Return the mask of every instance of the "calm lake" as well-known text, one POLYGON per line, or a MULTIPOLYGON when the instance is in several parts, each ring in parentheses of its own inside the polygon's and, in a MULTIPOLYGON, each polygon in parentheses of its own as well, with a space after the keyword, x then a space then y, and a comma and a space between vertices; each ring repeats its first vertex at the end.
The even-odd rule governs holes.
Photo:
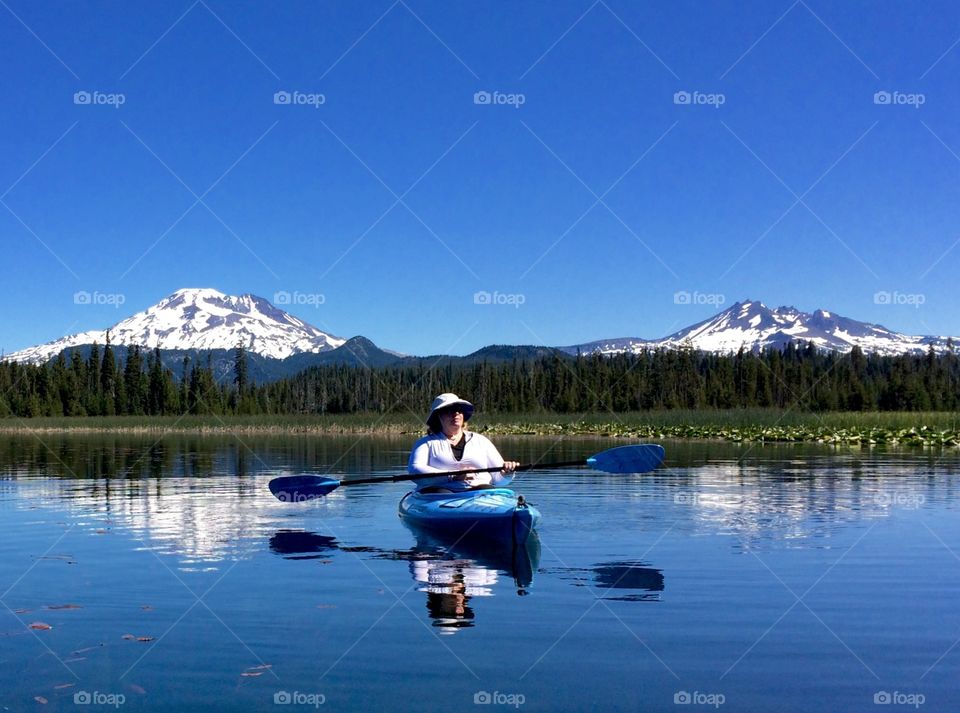
MULTIPOLYGON (((396 512, 407 483, 339 488, 320 503, 286 504, 273 499, 266 485, 273 476, 305 471, 342 477, 401 473, 412 438, 352 437, 130 437, 24 435, 0 439, 0 711, 78 710, 683 711, 809 711, 960 710, 960 649, 960 453, 665 441, 667 461, 655 474, 620 476, 575 469, 524 474, 512 486, 544 513, 538 537, 518 552, 434 540, 404 527, 396 512)), ((521 461, 575 459, 627 442, 595 439, 495 438, 503 454, 521 461)))

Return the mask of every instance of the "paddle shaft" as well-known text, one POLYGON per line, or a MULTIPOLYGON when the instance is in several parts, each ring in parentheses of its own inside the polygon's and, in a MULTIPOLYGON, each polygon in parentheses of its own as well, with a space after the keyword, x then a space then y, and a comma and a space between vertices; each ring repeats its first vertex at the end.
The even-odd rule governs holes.
MULTIPOLYGON (((477 473, 499 472, 503 467, 492 467, 488 468, 471 469, 396 476, 345 480, 340 482, 340 487, 352 485, 369 484, 384 482, 393 482, 412 481, 452 475, 456 476, 477 473)), ((574 461, 540 464, 528 464, 518 465, 513 472, 528 471, 534 469, 561 468, 565 467, 586 466, 589 462, 585 459, 574 461)))
MULTIPOLYGON (((324 496, 341 486, 423 480, 432 478, 455 477, 459 479, 469 474, 501 471, 503 467, 491 467, 380 477, 364 478, 341 481, 325 476, 305 474, 278 477, 270 480, 269 489, 279 499, 285 501, 302 501, 324 496)), ((655 470, 663 461, 664 453, 662 446, 654 444, 639 444, 610 448, 585 459, 563 462, 526 464, 517 466, 512 472, 521 472, 529 470, 586 466, 602 472, 618 474, 645 473, 655 470)))

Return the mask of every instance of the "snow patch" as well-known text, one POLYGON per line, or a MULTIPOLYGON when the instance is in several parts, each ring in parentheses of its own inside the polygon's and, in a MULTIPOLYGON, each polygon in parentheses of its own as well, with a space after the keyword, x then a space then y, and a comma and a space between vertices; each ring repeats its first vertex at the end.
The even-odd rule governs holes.
MULTIPOLYGON (((935 352, 942 354, 948 351, 948 337, 912 336, 893 332, 881 326, 857 321, 823 310, 808 313, 802 312, 791 306, 782 306, 772 310, 759 302, 748 301, 734 305, 712 317, 659 340, 625 339, 597 342, 572 348, 587 353, 594 350, 607 354, 669 348, 692 348, 704 351, 730 353, 743 348, 749 351, 770 348, 781 348, 791 339, 800 345, 811 342, 819 348, 847 353, 856 345, 867 353, 875 352, 882 355, 923 354, 932 346, 935 352)), ((953 338, 955 344, 960 344, 960 338, 953 338)))
POLYGON ((253 295, 230 296, 211 288, 179 289, 156 304, 104 330, 94 330, 69 336, 7 355, 5 359, 22 362, 41 363, 55 356, 65 348, 106 342, 108 332, 111 344, 175 350, 194 350, 233 349, 241 342, 248 351, 264 356, 280 359, 306 352, 317 353, 331 350, 342 345, 346 340, 329 334, 280 310, 264 299, 253 295))

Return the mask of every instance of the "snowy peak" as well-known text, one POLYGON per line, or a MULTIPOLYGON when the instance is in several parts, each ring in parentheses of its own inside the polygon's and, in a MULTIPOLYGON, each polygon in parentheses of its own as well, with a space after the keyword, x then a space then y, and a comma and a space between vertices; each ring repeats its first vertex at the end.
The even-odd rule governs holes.
POLYGON ((948 337, 903 335, 881 326, 844 317, 821 308, 809 314, 789 305, 771 309, 759 301, 738 302, 710 318, 658 340, 630 338, 598 341, 564 349, 569 352, 586 352, 599 351, 605 353, 636 352, 645 349, 670 348, 688 348, 721 353, 735 352, 742 348, 749 351, 771 348, 783 348, 790 342, 801 344, 812 343, 818 348, 846 352, 857 346, 867 353, 875 352, 886 355, 926 353, 931 344, 936 352, 946 352, 948 337))
MULTIPOLYGON (((4 359, 42 364, 68 348, 107 342, 108 332, 111 344, 171 350, 230 350, 241 344, 252 353, 279 360, 302 354, 319 354, 344 346, 346 340, 329 334, 279 308, 266 299, 249 293, 234 297, 211 288, 179 289, 154 305, 106 329, 82 332, 8 355, 4 359)), ((948 351, 948 338, 939 336, 913 336, 896 333, 882 326, 854 320, 821 308, 807 314, 790 305, 770 308, 760 301, 744 300, 707 319, 658 340, 634 338, 607 339, 559 349, 570 354, 598 352, 610 354, 655 349, 689 348, 720 353, 783 347, 791 342, 802 345, 812 343, 818 348, 846 352, 858 345, 864 352, 888 355, 925 353, 931 346, 938 354, 948 351)), ((387 363, 384 353, 364 340, 351 340, 347 349, 357 359, 387 363)), ((521 347, 497 347, 512 354, 521 347)))
POLYGON ((331 350, 343 344, 345 340, 328 334, 276 307, 264 298, 249 294, 231 296, 210 288, 178 290, 154 305, 104 330, 95 330, 74 335, 8 355, 9 360, 39 363, 54 357, 63 349, 95 343, 105 344, 108 332, 112 344, 176 350, 199 350, 232 349, 241 343, 250 352, 279 359, 306 352, 317 353, 331 350))

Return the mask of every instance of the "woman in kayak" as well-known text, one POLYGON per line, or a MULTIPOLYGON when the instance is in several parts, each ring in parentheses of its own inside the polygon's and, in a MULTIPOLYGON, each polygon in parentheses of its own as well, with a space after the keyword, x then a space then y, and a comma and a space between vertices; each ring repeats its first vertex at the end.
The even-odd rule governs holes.
POLYGON ((416 481, 418 491, 428 489, 432 492, 454 492, 505 485, 512 480, 511 474, 519 464, 514 461, 505 461, 492 443, 482 435, 466 430, 466 423, 473 414, 474 408, 472 404, 451 393, 443 393, 434 400, 427 420, 428 434, 415 443, 409 457, 408 472, 414 474, 481 468, 501 468, 499 473, 475 473, 464 476, 443 476, 416 481))

